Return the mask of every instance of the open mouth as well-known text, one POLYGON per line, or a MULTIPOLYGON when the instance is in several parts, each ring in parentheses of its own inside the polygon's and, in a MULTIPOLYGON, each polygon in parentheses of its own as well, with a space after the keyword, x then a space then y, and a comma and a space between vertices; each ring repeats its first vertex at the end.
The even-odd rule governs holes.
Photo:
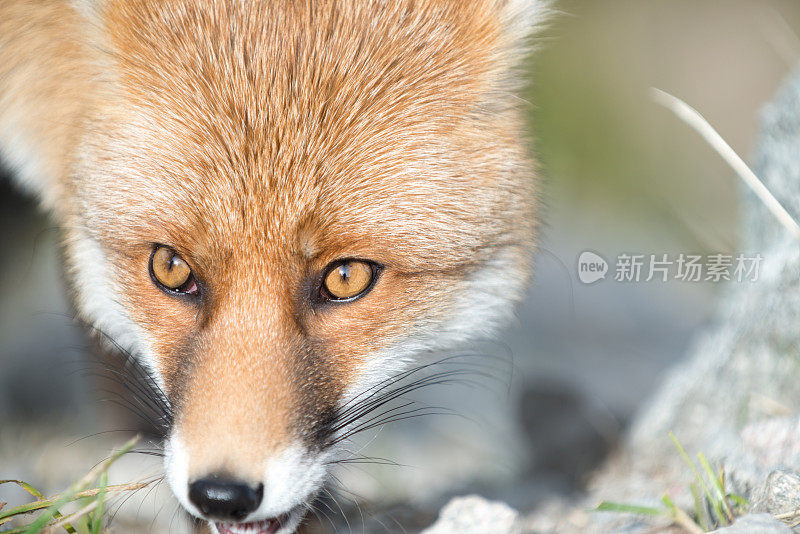
POLYGON ((246 523, 233 523, 215 522, 214 524, 220 534, 275 534, 286 521, 287 515, 284 516, 246 523))

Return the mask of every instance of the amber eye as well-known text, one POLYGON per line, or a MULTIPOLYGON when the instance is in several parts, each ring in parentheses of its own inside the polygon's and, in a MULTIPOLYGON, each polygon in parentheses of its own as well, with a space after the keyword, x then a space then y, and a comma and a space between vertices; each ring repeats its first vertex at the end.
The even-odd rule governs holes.
POLYGON ((336 262, 329 266, 323 278, 324 289, 330 300, 352 300, 365 294, 371 287, 378 269, 376 265, 370 262, 359 260, 346 260, 336 262))
POLYGON ((186 262, 176 251, 169 247, 161 245, 156 247, 151 256, 150 263, 150 272, 153 279, 159 286, 168 291, 173 292, 192 294, 197 294, 198 287, 193 275, 192 270, 186 262))

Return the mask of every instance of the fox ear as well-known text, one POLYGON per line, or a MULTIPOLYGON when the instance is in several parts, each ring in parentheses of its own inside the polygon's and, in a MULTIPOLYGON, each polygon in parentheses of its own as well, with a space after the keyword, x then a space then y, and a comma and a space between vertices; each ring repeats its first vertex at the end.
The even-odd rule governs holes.
POLYGON ((492 2, 503 29, 505 41, 511 52, 522 56, 529 50, 530 37, 547 24, 553 13, 552 6, 552 0, 489 0, 492 2))
POLYGON ((523 61, 533 48, 533 36, 547 25, 553 13, 552 0, 483 0, 484 15, 493 17, 495 21, 496 40, 491 50, 491 88, 503 92, 519 90, 521 78, 518 71, 523 61))

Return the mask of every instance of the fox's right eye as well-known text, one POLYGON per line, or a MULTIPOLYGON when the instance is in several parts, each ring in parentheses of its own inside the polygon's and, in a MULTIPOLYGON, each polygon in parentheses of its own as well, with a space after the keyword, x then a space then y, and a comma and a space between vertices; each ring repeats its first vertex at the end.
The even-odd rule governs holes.
POLYGON ((151 256, 149 266, 151 277, 158 286, 165 291, 173 293, 192 294, 197 294, 199 289, 191 269, 185 260, 173 249, 167 246, 159 245, 154 250, 151 256))

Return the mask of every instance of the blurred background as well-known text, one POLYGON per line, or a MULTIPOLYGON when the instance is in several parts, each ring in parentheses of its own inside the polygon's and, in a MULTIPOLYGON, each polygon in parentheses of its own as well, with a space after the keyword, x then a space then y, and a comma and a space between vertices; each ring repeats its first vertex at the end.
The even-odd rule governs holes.
MULTIPOLYGON (((337 475, 343 489, 332 489, 336 502, 321 503, 317 531, 412 532, 431 522, 450 496, 471 492, 502 500, 525 512, 552 496, 580 492, 582 482, 613 448, 633 413, 647 398, 664 370, 683 356, 695 332, 711 319, 722 284, 656 281, 627 283, 613 281, 613 262, 619 254, 732 254, 740 251, 738 205, 744 192, 733 173, 697 134, 649 98, 650 86, 666 90, 698 109, 745 160, 756 140, 759 109, 800 61, 800 4, 795 0, 559 0, 559 14, 537 40, 538 49, 526 66, 530 84, 523 95, 542 176, 546 209, 534 284, 520 309, 517 321, 497 338, 457 350, 465 362, 484 361, 494 375, 477 386, 454 385, 429 388, 415 394, 419 402, 456 411, 459 415, 416 419, 387 426, 361 437, 360 454, 393 460, 402 466, 368 464, 345 467, 337 475), (577 257, 589 249, 610 261, 612 271, 607 278, 589 286, 577 280, 577 257)), ((126 433, 96 433, 129 428, 131 418, 104 408, 103 395, 89 374, 89 340, 73 322, 59 267, 58 232, 30 200, 13 191, 4 176, 0 188, 0 478, 23 478, 50 492, 58 491, 104 456, 110 446, 124 442, 126 433)), ((128 531, 179 531, 184 523, 163 484, 147 496, 138 494, 117 516, 128 531)), ((119 479, 139 478, 159 471, 158 458, 135 457, 119 465, 119 479)), ((19 491, 0 488, 0 501, 24 501, 19 491)))

